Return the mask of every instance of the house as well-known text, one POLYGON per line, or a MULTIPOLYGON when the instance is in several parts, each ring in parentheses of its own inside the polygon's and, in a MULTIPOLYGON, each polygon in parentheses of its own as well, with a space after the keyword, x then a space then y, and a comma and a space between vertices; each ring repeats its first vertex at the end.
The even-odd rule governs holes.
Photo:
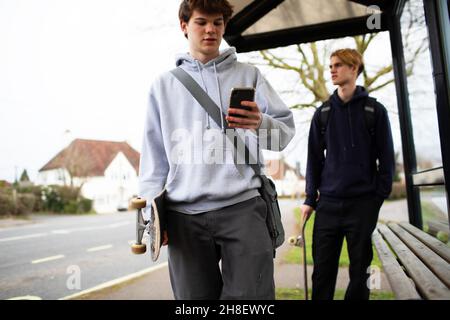
POLYGON ((93 200, 94 210, 99 213, 111 212, 126 208, 129 200, 138 193, 138 174, 140 154, 126 142, 101 141, 97 140, 76 139, 61 151, 39 170, 37 182, 42 185, 69 185, 81 187, 81 194, 85 197, 93 200))
POLYGON ((305 189, 305 179, 300 172, 300 167, 294 168, 284 161, 283 157, 279 159, 271 159, 265 161, 265 171, 266 175, 270 176, 274 182, 277 190, 278 196, 287 196, 299 198, 304 193, 305 189))

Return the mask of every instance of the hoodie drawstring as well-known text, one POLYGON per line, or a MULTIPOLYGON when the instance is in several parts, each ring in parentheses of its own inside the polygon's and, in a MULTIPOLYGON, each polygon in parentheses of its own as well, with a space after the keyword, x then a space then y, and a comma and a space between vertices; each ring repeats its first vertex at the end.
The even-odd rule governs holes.
MULTIPOLYGON (((213 64, 215 77, 216 79, 216 86, 219 97, 219 105, 221 112, 222 114, 223 112, 223 108, 222 103, 221 94, 218 76, 216 67, 216 63, 214 62, 213 64)), ((201 79, 202 85, 204 90, 208 93, 207 88, 205 84, 202 72, 202 68, 200 67, 199 63, 196 59, 195 62, 201 79)), ((208 113, 206 113, 207 124, 206 129, 210 129, 210 117, 208 113)), ((221 117, 221 126, 222 132, 226 132, 225 131, 223 120, 223 117, 221 117)))
POLYGON ((350 104, 348 103, 347 107, 349 120, 349 125, 350 133, 352 148, 354 148, 355 147, 353 134, 352 121, 350 108, 350 104))
MULTIPOLYGON (((221 112, 222 114, 223 112, 223 108, 222 104, 221 93, 220 89, 218 76, 217 74, 216 63, 214 62, 213 64, 216 81, 216 86, 219 97, 219 105, 221 112)), ((225 132, 223 120, 223 117, 221 115, 221 129, 224 134, 225 132)))
MULTIPOLYGON (((203 88, 204 89, 206 93, 208 93, 207 89, 205 85, 202 73, 201 68, 197 60, 195 60, 196 65, 199 73, 200 75, 201 80, 203 88)), ((206 113, 206 119, 207 123, 206 128, 207 130, 210 129, 210 124, 209 115, 210 114, 206 113)))

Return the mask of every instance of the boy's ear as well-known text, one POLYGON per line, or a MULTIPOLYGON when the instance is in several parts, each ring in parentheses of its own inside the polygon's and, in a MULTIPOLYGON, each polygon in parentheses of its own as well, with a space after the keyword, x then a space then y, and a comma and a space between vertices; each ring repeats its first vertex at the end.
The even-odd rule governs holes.
POLYGON ((187 23, 181 20, 180 21, 180 27, 185 37, 187 38, 187 23))

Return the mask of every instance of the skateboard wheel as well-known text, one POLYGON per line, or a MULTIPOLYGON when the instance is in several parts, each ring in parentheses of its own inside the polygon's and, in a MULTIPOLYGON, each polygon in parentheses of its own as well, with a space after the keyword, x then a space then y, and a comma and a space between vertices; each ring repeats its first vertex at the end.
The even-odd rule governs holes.
POLYGON ((146 245, 144 244, 133 244, 131 247, 132 252, 135 254, 144 254, 146 251, 146 245))
POLYGON ((295 245, 297 240, 296 241, 296 237, 292 236, 290 238, 289 236, 288 243, 291 245, 295 245))
POLYGON ((131 201, 131 205, 133 209, 138 209, 145 208, 146 206, 146 200, 138 197, 139 198, 133 198, 131 201))

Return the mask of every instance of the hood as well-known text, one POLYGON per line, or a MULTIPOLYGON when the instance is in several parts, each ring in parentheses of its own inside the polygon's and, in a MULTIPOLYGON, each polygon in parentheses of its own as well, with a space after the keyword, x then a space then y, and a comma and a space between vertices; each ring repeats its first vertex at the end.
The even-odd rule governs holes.
MULTIPOLYGON (((182 66, 182 68, 189 72, 189 71, 198 73, 200 76, 202 88, 209 94, 205 84, 203 70, 208 69, 212 66, 214 74, 216 89, 218 96, 218 104, 220 109, 223 114, 224 110, 222 103, 220 83, 218 75, 220 72, 230 68, 231 65, 237 61, 236 50, 234 47, 230 47, 230 48, 220 51, 219 56, 211 60, 204 64, 195 58, 189 53, 180 54, 176 56, 176 67, 182 66)), ((205 110, 206 124, 206 130, 210 129, 211 125, 210 126, 211 120, 209 115, 205 110)), ((225 127, 223 122, 223 118, 221 118, 221 128, 224 133, 225 131, 225 127)))
POLYGON ((217 71, 221 72, 220 71, 226 68, 231 64, 237 61, 236 50, 234 47, 230 47, 221 51, 220 52, 219 56, 209 61, 205 64, 203 64, 188 53, 178 54, 176 57, 176 65, 177 67, 181 65, 189 70, 197 70, 197 63, 203 67, 207 67, 211 65, 216 65, 217 71))
MULTIPOLYGON (((368 93, 363 86, 356 86, 356 89, 353 96, 349 102, 346 104, 351 104, 356 101, 367 97, 368 93)), ((336 89, 332 95, 331 98, 331 102, 336 105, 341 106, 345 105, 344 104, 338 94, 338 90, 336 89)))

